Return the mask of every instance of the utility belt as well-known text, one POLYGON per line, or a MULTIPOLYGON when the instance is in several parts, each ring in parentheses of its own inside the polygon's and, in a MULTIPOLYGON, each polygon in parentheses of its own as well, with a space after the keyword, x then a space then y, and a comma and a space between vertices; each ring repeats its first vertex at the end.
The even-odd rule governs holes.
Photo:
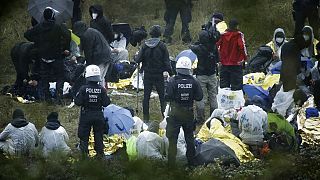
POLYGON ((81 112, 84 112, 82 113, 87 112, 94 112, 94 111, 98 112, 102 112, 103 108, 101 107, 102 108, 92 107, 81 107, 81 112))
POLYGON ((183 111, 192 112, 193 112, 193 106, 191 105, 192 106, 185 105, 185 106, 174 103, 172 103, 171 106, 171 112, 183 111))
POLYGON ((55 59, 49 59, 41 58, 42 61, 46 63, 51 63, 57 60, 55 59))

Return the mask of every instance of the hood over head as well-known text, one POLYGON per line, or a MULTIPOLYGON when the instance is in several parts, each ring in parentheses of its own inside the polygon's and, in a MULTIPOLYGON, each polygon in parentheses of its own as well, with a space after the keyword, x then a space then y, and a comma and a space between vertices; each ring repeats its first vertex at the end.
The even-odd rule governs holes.
POLYGON ((90 6, 89 9, 89 13, 92 19, 92 13, 97 13, 98 14, 97 19, 103 17, 103 9, 101 5, 97 4, 90 6))
POLYGON ((61 125, 59 120, 58 119, 58 113, 56 112, 51 112, 47 117, 47 121, 45 125, 45 127, 51 130, 55 130, 59 128, 61 125))
POLYGON ((81 37, 88 28, 86 24, 82 21, 79 21, 75 22, 75 23, 73 27, 73 33, 80 37, 81 39, 81 37))
POLYGON ((159 25, 153 25, 150 29, 149 33, 152 39, 153 38, 159 38, 160 37, 162 33, 161 26, 159 25))
POLYGON ((278 28, 276 29, 275 30, 273 36, 273 40, 274 44, 276 44, 278 46, 284 45, 283 44, 285 41, 285 33, 283 29, 282 28, 278 28), (279 39, 282 39, 282 42, 279 41, 279 39))
POLYGON ((210 42, 210 37, 208 31, 204 30, 201 30, 199 33, 199 42, 202 44, 206 44, 210 42))
POLYGON ((146 39, 145 43, 149 48, 153 48, 156 47, 159 43, 160 42, 160 38, 151 38, 147 40, 146 39))
POLYGON ((23 110, 18 108, 14 110, 12 117, 13 120, 11 122, 12 125, 17 128, 23 127, 27 125, 28 125, 28 123, 30 122, 26 121, 23 110))

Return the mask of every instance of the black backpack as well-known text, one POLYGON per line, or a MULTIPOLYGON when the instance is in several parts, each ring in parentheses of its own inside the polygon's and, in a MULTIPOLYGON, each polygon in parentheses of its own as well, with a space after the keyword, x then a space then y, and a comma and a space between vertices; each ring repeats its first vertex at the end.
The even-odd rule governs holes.
POLYGON ((272 63, 272 57, 273 51, 270 46, 265 45, 263 45, 259 47, 255 56, 249 60, 249 61, 247 65, 247 70, 249 73, 260 72, 266 72, 267 67, 272 63))

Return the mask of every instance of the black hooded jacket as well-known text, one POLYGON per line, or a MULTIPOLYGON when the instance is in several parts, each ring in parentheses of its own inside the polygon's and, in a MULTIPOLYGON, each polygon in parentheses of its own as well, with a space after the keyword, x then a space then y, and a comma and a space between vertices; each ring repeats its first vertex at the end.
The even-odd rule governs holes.
POLYGON ((218 63, 219 59, 218 49, 217 48, 215 44, 219 39, 220 38, 220 34, 219 33, 215 33, 214 39, 210 38, 210 34, 207 30, 202 30, 199 34, 199 42, 195 44, 190 46, 190 49, 197 55, 198 61, 197 67, 195 71, 196 76, 197 75, 205 75, 209 76, 215 74, 216 72, 216 63, 218 63))
POLYGON ((91 17, 92 18, 92 13, 94 12, 98 14, 97 18, 96 19, 91 19, 90 23, 90 27, 96 29, 103 34, 103 35, 110 45, 111 42, 113 42, 113 31, 111 23, 103 14, 103 10, 101 5, 91 5, 89 9, 89 13, 91 17))
POLYGON ((161 42, 159 38, 151 38, 147 40, 146 40, 135 60, 138 63, 142 62, 142 69, 145 73, 145 77, 147 78, 152 76, 153 77, 158 77, 163 75, 163 72, 167 71, 170 74, 172 74, 172 71, 170 63, 169 54, 166 45, 162 42, 161 42))
POLYGON ((98 65, 105 63, 111 62, 111 56, 110 58, 111 52, 110 47, 108 43, 103 36, 98 30, 92 28, 88 28, 84 22, 80 21, 79 21, 74 24, 74 28, 73 32, 78 36, 80 37, 80 40, 81 48, 84 52, 84 53, 86 60, 86 64, 89 65, 91 64, 98 65))
POLYGON ((28 40, 35 43, 35 47, 40 58, 48 59, 61 59, 64 50, 68 50, 69 48, 71 38, 71 34, 70 32, 64 24, 59 25, 54 22, 51 22, 45 21, 38 24, 31 29, 27 30, 24 34, 24 37, 28 40))

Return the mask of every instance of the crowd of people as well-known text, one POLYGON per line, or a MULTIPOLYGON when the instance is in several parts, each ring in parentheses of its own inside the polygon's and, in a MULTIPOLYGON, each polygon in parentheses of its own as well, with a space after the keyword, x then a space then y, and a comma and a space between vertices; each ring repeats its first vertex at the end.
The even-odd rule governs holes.
MULTIPOLYGON (((178 138, 182 127, 185 139, 188 165, 195 165, 196 143, 207 143, 202 138, 195 139, 194 134, 196 125, 202 125, 200 132, 208 130, 207 136, 215 137, 212 127, 226 128, 231 125, 230 137, 239 138, 256 157, 261 157, 267 139, 271 149, 296 150, 300 142, 294 122, 290 123, 285 120, 293 111, 295 105, 301 105, 312 94, 316 108, 320 109, 320 67, 319 60, 320 46, 318 39, 319 16, 315 12, 319 6, 319 1, 309 1, 295 0, 293 4, 295 24, 295 32, 292 39, 288 39, 284 30, 280 28, 275 29, 271 42, 265 45, 271 50, 268 66, 263 63, 265 72, 271 74, 280 62, 280 88, 272 98, 272 107, 267 106, 264 98, 257 96, 246 100, 246 104, 238 108, 221 109, 218 105, 218 89, 226 89, 226 91, 242 93, 244 68, 248 57, 244 35, 239 29, 240 22, 233 18, 226 24, 222 13, 213 13, 208 23, 202 26, 196 42, 190 45, 190 49, 197 57, 196 69, 192 70, 192 61, 188 56, 180 57, 175 64, 176 74, 174 73, 167 47, 168 43, 172 43, 172 35, 177 14, 180 13, 182 23, 181 40, 185 43, 191 43, 191 37, 188 25, 191 21, 192 1, 172 1, 166 0, 165 25, 164 33, 160 25, 153 25, 149 31, 150 38, 140 42, 141 46, 133 61, 141 67, 140 71, 144 73, 143 122, 150 125, 150 129, 140 134, 137 139, 137 147, 138 157, 157 157, 157 153, 164 154, 162 143, 153 127, 157 126, 150 115, 149 108, 150 95, 154 86, 159 96, 162 117, 165 121, 166 136, 168 140, 167 158, 170 165, 174 166, 176 162, 178 138), (286 107, 277 105, 286 93, 291 94, 284 97, 294 100, 286 107), (206 117, 206 104, 209 104, 210 117, 206 117), (306 17, 311 26, 304 26, 306 17), (164 77, 171 76, 166 85, 164 77), (146 149, 155 153, 144 153, 146 149), (166 104, 170 106, 165 114, 166 104), (149 146, 144 142, 151 142, 149 146), (163 34, 164 40, 160 40, 163 34)), ((17 74, 15 89, 17 95, 27 94, 42 101, 54 101, 60 105, 63 98, 63 83, 68 80, 72 86, 71 94, 75 104, 81 107, 78 131, 79 147, 84 154, 88 154, 88 144, 91 128, 94 134, 95 150, 98 156, 103 157, 104 153, 103 136, 106 130, 106 121, 103 115, 103 108, 111 104, 106 89, 107 85, 105 80, 110 74, 110 68, 116 62, 127 60, 129 56, 126 47, 129 41, 121 31, 113 31, 111 23, 103 14, 103 8, 99 5, 92 5, 89 9, 91 19, 89 27, 79 17, 72 21, 72 30, 68 30, 67 26, 55 22, 56 11, 48 6, 43 13, 43 21, 35 23, 33 27, 27 30, 24 35, 29 42, 17 44, 12 50, 11 55, 17 74), (48 84, 53 81, 57 83, 55 94, 50 93, 48 84)), ((12 121, 0 135, 0 149, 12 155, 27 154, 38 145, 42 147, 45 157, 51 151, 59 149, 66 153, 70 152, 67 142, 68 136, 58 119, 58 114, 54 112, 49 114, 45 125, 39 135, 34 125, 26 120, 22 109, 16 109, 13 114, 12 121)))

